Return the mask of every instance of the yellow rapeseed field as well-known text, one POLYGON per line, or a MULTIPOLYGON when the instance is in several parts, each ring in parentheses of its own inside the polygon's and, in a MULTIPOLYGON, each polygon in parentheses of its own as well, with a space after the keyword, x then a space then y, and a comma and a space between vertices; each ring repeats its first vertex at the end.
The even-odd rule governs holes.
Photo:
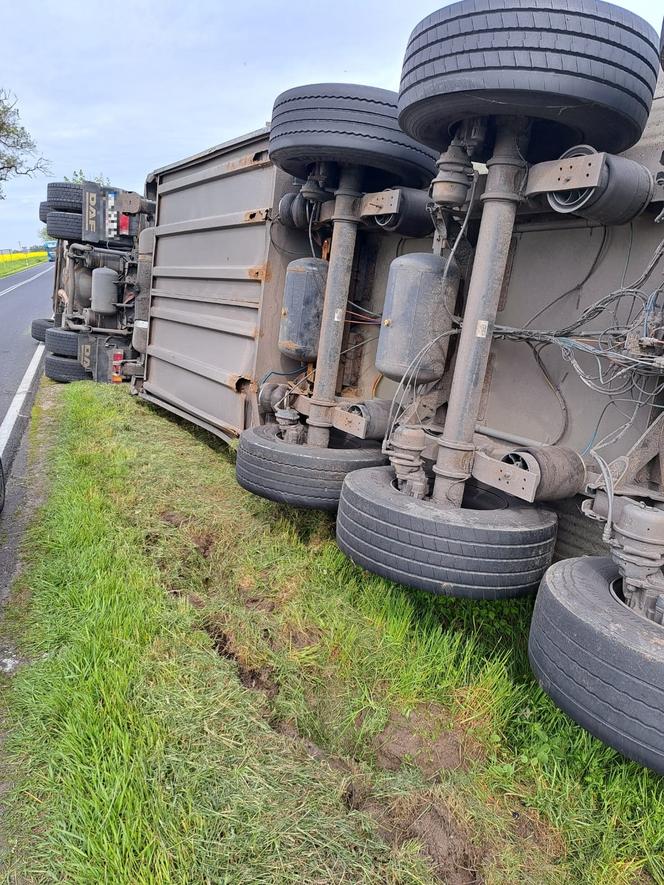
POLYGON ((29 260, 46 257, 46 249, 38 251, 30 252, 8 253, 0 254, 0 263, 13 262, 24 259, 29 260))

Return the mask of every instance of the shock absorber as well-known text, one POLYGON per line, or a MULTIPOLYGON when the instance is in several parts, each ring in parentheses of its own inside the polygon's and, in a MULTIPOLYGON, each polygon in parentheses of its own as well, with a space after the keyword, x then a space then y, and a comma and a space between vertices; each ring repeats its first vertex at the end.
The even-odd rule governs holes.
POLYGON ((485 191, 482 197, 483 209, 472 274, 467 298, 443 436, 440 440, 435 472, 433 499, 445 506, 460 507, 466 481, 471 474, 475 448, 473 438, 478 417, 495 322, 507 264, 518 204, 521 200, 527 165, 522 155, 528 123, 527 119, 506 117, 498 120, 495 148, 492 159, 487 163, 489 169, 485 191))

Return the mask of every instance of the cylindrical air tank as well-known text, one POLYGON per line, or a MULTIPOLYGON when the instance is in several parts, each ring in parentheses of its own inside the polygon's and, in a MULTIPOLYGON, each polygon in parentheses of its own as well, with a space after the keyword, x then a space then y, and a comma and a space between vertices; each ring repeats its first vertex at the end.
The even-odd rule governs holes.
POLYGON ((311 257, 293 260, 287 267, 284 287, 283 302, 278 344, 280 352, 292 359, 307 362, 314 361, 317 355, 328 266, 325 260, 311 257))
POLYGON ((135 320, 132 337, 132 345, 134 349, 140 353, 144 354, 147 352, 148 338, 148 321, 144 320, 135 320))
POLYGON ((395 258, 390 267, 376 357, 376 367, 385 377, 400 382, 408 370, 417 370, 412 379, 413 383, 427 383, 441 378, 444 372, 450 336, 444 334, 452 329, 452 318, 460 282, 460 269, 453 258, 447 269, 449 252, 441 256, 427 253, 414 253, 395 258))
POLYGON ((80 308, 90 307, 91 298, 92 274, 90 269, 79 265, 74 268, 74 301, 76 306, 80 308))
POLYGON ((91 307, 93 311, 101 315, 111 315, 115 314, 117 309, 115 305, 118 300, 118 284, 119 274, 110 268, 102 267, 93 270, 92 275, 91 307))

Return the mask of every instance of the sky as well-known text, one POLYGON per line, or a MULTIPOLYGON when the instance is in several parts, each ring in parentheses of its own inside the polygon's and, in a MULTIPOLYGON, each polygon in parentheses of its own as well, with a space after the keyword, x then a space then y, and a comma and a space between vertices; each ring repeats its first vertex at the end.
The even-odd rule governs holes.
MULTIPOLYGON (((6 198, 0 201, 0 249, 39 242, 38 203, 46 198, 46 181, 61 179, 80 167, 90 179, 101 173, 120 188, 142 191, 146 175, 154 169, 264 125, 269 120, 274 99, 285 88, 317 82, 355 82, 397 90, 403 54, 410 31, 426 15, 445 4, 434 0, 300 0, 228 2, 224 0, 122 0, 103 3, 91 0, 0 0, 0 85, 16 94, 22 121, 50 166, 49 175, 11 180, 4 185, 6 198)), ((639 14, 661 30, 662 0, 621 0, 624 7, 639 14)))

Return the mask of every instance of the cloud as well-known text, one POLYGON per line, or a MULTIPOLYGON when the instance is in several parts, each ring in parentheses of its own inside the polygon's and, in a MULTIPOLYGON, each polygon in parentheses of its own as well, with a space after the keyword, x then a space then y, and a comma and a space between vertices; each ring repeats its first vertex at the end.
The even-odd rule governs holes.
MULTIPOLYGON (((283 89, 300 84, 329 81, 360 82, 397 90, 404 48, 413 25, 439 5, 433 0, 335 0, 331 7, 305 0, 277 3, 267 0, 238 3, 227 0, 141 0, 112 4, 91 0, 27 0, 3 5, 2 84, 17 94, 22 120, 51 164, 51 177, 58 180, 81 167, 89 176, 102 172, 120 187, 141 189, 148 171, 263 125, 269 118, 274 97, 283 89)), ((46 178, 16 180, 5 185, 6 199, 0 202, 0 247, 35 239, 40 225, 37 215, 38 202, 45 198, 46 178)), ((659 27, 661 14, 649 0, 625 0, 625 5, 659 27)))

